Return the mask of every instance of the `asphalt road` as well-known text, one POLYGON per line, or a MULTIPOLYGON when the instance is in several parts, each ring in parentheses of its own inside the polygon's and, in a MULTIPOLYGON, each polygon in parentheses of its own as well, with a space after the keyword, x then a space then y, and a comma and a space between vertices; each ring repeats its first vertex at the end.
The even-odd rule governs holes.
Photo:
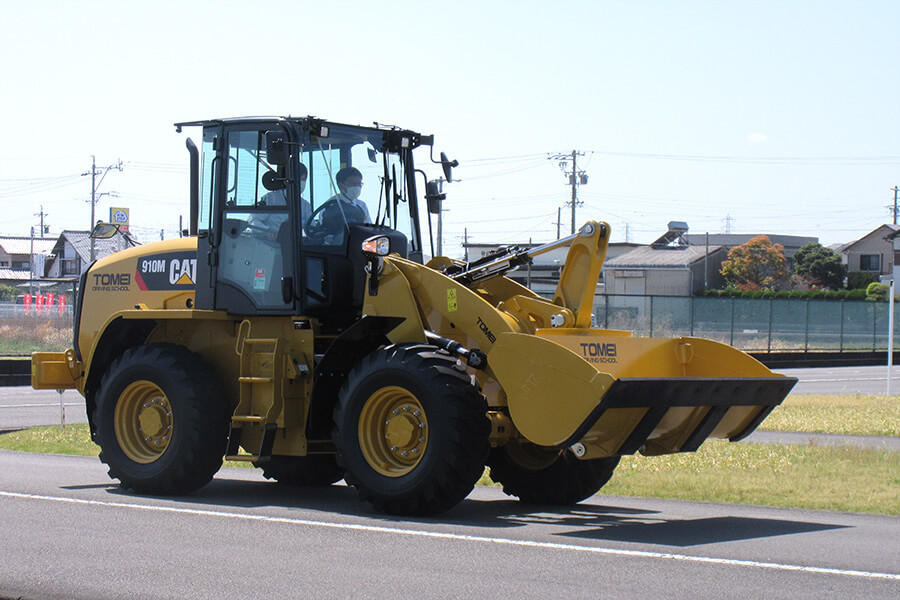
MULTIPOLYGON (((885 394, 887 390, 887 366, 877 366, 790 369, 776 369, 777 372, 790 376, 797 377, 799 381, 792 391, 792 394, 885 394)), ((900 396, 900 366, 894 366, 891 370, 891 395, 900 396)))
POLYGON ((342 485, 318 490, 297 490, 265 482, 254 469, 223 469, 210 486, 187 498, 154 498, 131 495, 115 487, 96 458, 0 452, 0 547, 4 548, 0 582, 0 597, 52 599, 331 598, 685 598, 839 598, 894 599, 900 597, 900 518, 890 517, 599 496, 568 512, 534 509, 507 498, 498 488, 479 488, 457 508, 433 519, 385 518, 357 500, 353 490, 342 485))
POLYGON ((84 398, 74 390, 65 390, 62 395, 53 390, 35 390, 28 386, 0 387, 0 431, 47 425, 59 425, 63 417, 67 423, 87 423, 84 398))

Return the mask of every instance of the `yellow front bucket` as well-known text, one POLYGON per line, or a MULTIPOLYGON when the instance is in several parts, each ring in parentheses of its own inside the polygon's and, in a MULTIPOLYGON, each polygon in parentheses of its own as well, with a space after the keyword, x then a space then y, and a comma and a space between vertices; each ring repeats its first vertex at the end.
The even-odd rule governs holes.
POLYGON ((641 452, 648 455, 697 450, 704 440, 712 436, 736 441, 750 434, 787 395, 797 380, 775 374, 755 359, 729 346, 698 338, 633 338, 621 332, 579 329, 544 329, 534 334, 502 333, 488 357, 489 365, 506 393, 511 419, 521 434, 536 445, 564 448, 580 441, 588 450, 588 457, 623 455, 641 452))

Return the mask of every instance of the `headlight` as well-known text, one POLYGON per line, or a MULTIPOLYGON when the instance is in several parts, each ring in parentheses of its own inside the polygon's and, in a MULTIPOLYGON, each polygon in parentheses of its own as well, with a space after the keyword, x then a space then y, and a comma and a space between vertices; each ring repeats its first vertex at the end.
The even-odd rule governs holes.
POLYGON ((362 250, 364 254, 378 256, 387 256, 390 252, 390 239, 386 236, 375 236, 367 239, 362 243, 362 250))

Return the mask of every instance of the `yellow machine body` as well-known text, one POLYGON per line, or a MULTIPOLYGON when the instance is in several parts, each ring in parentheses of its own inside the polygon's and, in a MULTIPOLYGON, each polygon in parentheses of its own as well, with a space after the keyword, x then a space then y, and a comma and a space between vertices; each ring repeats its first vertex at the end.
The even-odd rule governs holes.
MULTIPOLYGON (((696 450, 707 437, 738 439, 750 433, 786 395, 796 380, 776 375, 753 358, 729 346, 699 338, 635 338, 628 332, 590 328, 591 308, 608 238, 608 226, 591 222, 572 243, 557 292, 551 301, 500 275, 466 285, 446 273, 455 261, 437 257, 426 266, 391 255, 380 260, 376 287, 368 286, 361 317, 396 317, 399 324, 386 335, 391 343, 425 342, 427 331, 487 354, 487 367, 472 371, 487 402, 493 421, 503 423, 490 436, 495 447, 513 439, 551 448, 578 447, 578 458, 595 458, 634 453, 657 454, 696 450)), ((303 317, 230 315, 223 311, 193 309, 196 238, 183 238, 125 250, 98 261, 90 271, 83 293, 77 352, 33 354, 33 387, 40 389, 74 388, 85 394, 86 383, 110 362, 99 362, 104 346, 125 336, 140 336, 131 343, 170 342, 200 354, 221 377, 226 397, 236 417, 247 421, 242 444, 250 450, 259 444, 265 423, 275 424, 280 432, 273 448, 277 454, 302 456, 327 446, 327 440, 309 440, 306 433, 314 384, 316 320, 303 317), (165 290, 145 289, 148 271, 169 280, 165 290)))

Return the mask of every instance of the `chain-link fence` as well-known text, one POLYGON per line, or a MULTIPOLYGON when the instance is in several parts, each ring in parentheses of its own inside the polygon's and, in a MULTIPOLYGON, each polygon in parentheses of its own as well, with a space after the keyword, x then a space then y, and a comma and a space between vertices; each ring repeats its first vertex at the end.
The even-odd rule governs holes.
MULTIPOLYGON (((782 299, 761 299, 608 295, 595 298, 594 323, 599 328, 628 330, 637 336, 669 337, 678 336, 695 336, 723 342, 746 351, 761 352, 804 351, 880 351, 888 348, 889 303, 883 302, 782 299)), ((895 320, 900 314, 900 303, 895 308, 895 320)), ((900 348, 898 337, 895 333, 895 347, 900 348)))
MULTIPOLYGON (((599 328, 628 330, 637 336, 659 337, 692 336, 712 339, 752 352, 808 351, 884 351, 888 345, 889 307, 887 302, 809 300, 607 295, 595 298, 594 323, 599 328)), ((27 356, 34 351, 62 351, 71 346, 73 312, 70 305, 61 311, 56 307, 42 309, 11 304, 0 304, 0 356, 27 356)), ((900 303, 895 309, 895 319, 900 315, 900 303)), ((900 349, 900 340, 895 335, 895 347, 900 349)))

